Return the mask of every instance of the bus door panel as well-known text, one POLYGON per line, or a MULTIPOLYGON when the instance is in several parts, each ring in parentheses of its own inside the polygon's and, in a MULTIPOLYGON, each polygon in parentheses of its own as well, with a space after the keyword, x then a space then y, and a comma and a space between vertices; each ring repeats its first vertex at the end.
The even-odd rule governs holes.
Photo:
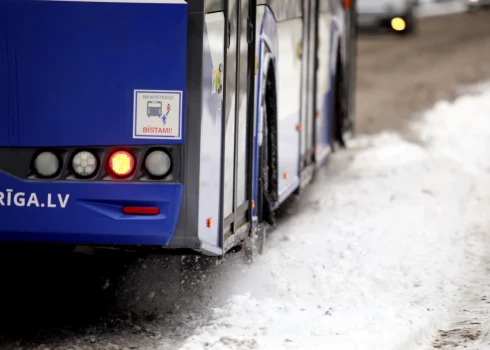
POLYGON ((237 144, 236 179, 235 185, 236 187, 236 206, 238 210, 237 214, 240 220, 245 220, 244 211, 247 207, 243 205, 247 202, 247 145, 248 123, 247 113, 248 97, 248 81, 247 77, 248 71, 248 43, 247 36, 248 32, 249 10, 249 0, 241 0, 239 19, 240 23, 240 35, 238 55, 239 65, 237 87, 237 127, 236 131, 237 139, 237 144))
POLYGON ((228 45, 226 69, 225 80, 226 78, 226 99, 225 122, 225 141, 224 148, 225 155, 224 178, 224 190, 223 217, 225 220, 233 214, 234 210, 234 173, 235 151, 235 135, 236 87, 237 56, 238 20, 238 0, 228 0, 227 9, 228 15, 227 24, 228 28, 225 37, 227 36, 228 45))
POLYGON ((226 80, 225 140, 224 189, 224 200, 223 215, 224 221, 223 234, 229 231, 234 232, 245 220, 248 207, 247 184, 247 158, 248 142, 247 138, 248 122, 247 96, 248 90, 248 47, 247 34, 249 18, 249 5, 251 0, 227 0, 228 49, 227 53, 226 80))
POLYGON ((307 151, 307 147, 304 141, 306 138, 306 124, 305 117, 307 114, 308 108, 307 106, 308 96, 308 49, 309 22, 310 0, 303 0, 303 36, 301 46, 302 67, 301 68, 301 129, 300 133, 301 137, 300 148, 300 169, 303 169, 305 166, 305 160, 307 151))
POLYGON ((316 126, 316 145, 318 148, 318 152, 316 155, 316 160, 321 162, 330 151, 329 134, 329 127, 328 120, 330 113, 329 104, 329 97, 331 93, 331 72, 330 68, 331 58, 331 39, 332 29, 331 31, 333 5, 331 0, 320 0, 319 6, 318 29, 318 42, 317 53, 318 61, 317 74, 316 107, 317 111, 316 126))
MULTIPOLYGON (((216 11, 205 15, 205 31, 203 37, 202 88, 202 98, 203 104, 201 124, 201 129, 199 183, 199 214, 198 227, 199 237, 206 246, 220 247, 220 224, 208 225, 208 218, 216 218, 217 221, 221 216, 221 209, 222 179, 217 170, 222 168, 222 138, 224 114, 224 108, 222 100, 224 83, 221 78, 225 76, 223 69, 225 61, 225 15, 220 7, 216 11)), ((193 136, 187 135, 188 139, 193 136)), ((197 40, 197 37, 190 40, 197 40)))
POLYGON ((302 64, 301 53, 302 31, 301 4, 303 0, 270 0, 269 4, 277 19, 277 44, 278 50, 276 62, 277 102, 278 159, 278 193, 280 203, 299 183, 299 158, 300 136, 298 129, 301 111, 301 70, 302 64))

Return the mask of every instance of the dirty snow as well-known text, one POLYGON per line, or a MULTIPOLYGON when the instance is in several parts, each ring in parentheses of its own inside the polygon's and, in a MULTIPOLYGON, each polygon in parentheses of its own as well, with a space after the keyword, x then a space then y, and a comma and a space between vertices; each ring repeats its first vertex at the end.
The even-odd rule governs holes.
POLYGON ((490 146, 490 88, 478 94, 461 97, 452 103, 442 101, 425 114, 414 128, 422 135, 419 143, 408 142, 397 134, 385 133, 374 137, 360 136, 349 143, 350 151, 337 153, 300 200, 292 206, 290 218, 283 221, 270 237, 266 253, 249 266, 220 281, 219 290, 231 291, 225 303, 211 311, 179 349, 203 349, 404 349, 428 345, 440 326, 450 323, 449 313, 461 289, 461 277, 466 273, 465 265, 484 252, 481 244, 482 234, 472 234, 473 221, 484 217, 490 206, 488 191, 479 192, 490 168, 488 153, 490 146), (467 205, 478 196, 480 212, 468 214, 467 205))

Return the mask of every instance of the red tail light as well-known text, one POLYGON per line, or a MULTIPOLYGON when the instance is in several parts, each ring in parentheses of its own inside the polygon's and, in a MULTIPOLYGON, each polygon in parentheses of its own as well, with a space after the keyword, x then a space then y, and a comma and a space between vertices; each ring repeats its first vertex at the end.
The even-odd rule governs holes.
POLYGON ((109 168, 113 174, 117 177, 126 177, 130 175, 133 171, 135 166, 135 160, 134 156, 130 153, 126 151, 117 151, 110 156, 109 161, 109 168))

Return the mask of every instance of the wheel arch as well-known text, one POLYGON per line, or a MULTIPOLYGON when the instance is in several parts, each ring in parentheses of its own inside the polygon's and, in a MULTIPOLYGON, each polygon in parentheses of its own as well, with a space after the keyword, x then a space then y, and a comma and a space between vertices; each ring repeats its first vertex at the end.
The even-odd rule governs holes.
MULTIPOLYGON (((333 20, 332 55, 331 75, 333 84, 337 84, 337 79, 343 79, 343 85, 345 95, 340 98, 346 98, 346 104, 341 123, 348 122, 347 129, 342 131, 342 137, 346 132, 355 133, 354 117, 355 119, 355 96, 357 61, 357 1, 353 0, 353 5, 349 10, 349 19, 345 15, 343 20, 339 17, 334 17, 333 20)), ((337 116, 332 116, 332 118, 337 118, 337 116)))
MULTIPOLYGON (((253 201, 258 204, 259 196, 259 157, 260 145, 262 141, 262 117, 260 107, 262 97, 265 91, 264 88, 265 84, 264 77, 271 67, 273 67, 275 73, 275 84, 277 87, 277 71, 276 58, 278 54, 278 30, 276 21, 272 10, 265 4, 257 4, 256 29, 256 64, 255 85, 256 89, 255 96, 255 122, 254 129, 256 134, 254 138, 254 150, 253 189, 253 201)), ((252 209, 253 217, 258 217, 258 206, 252 209)), ((277 133, 277 123, 272 127, 277 133)))
MULTIPOLYGON (((274 148, 273 156, 270 160, 270 165, 275 176, 271 176, 269 179, 272 189, 271 198, 274 202, 278 200, 278 151, 278 122, 277 107, 278 101, 277 86, 277 67, 274 56, 267 44, 263 41, 263 53, 261 78, 261 82, 259 94, 260 98, 258 102, 259 107, 263 98, 269 98, 273 100, 273 107, 266 103, 265 106, 267 109, 267 120, 266 120, 268 132, 272 137, 268 137, 269 147, 274 148)), ((258 119, 259 126, 258 141, 259 147, 263 139, 263 132, 262 128, 263 122, 263 115, 261 112, 258 119)))

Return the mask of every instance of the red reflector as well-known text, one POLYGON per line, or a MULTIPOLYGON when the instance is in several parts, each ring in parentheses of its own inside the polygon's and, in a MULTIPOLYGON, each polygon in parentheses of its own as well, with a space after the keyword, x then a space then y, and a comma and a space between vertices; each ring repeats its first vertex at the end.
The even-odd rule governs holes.
POLYGON ((158 208, 156 207, 124 207, 123 209, 123 213, 127 214, 138 215, 158 215, 160 212, 158 208))

